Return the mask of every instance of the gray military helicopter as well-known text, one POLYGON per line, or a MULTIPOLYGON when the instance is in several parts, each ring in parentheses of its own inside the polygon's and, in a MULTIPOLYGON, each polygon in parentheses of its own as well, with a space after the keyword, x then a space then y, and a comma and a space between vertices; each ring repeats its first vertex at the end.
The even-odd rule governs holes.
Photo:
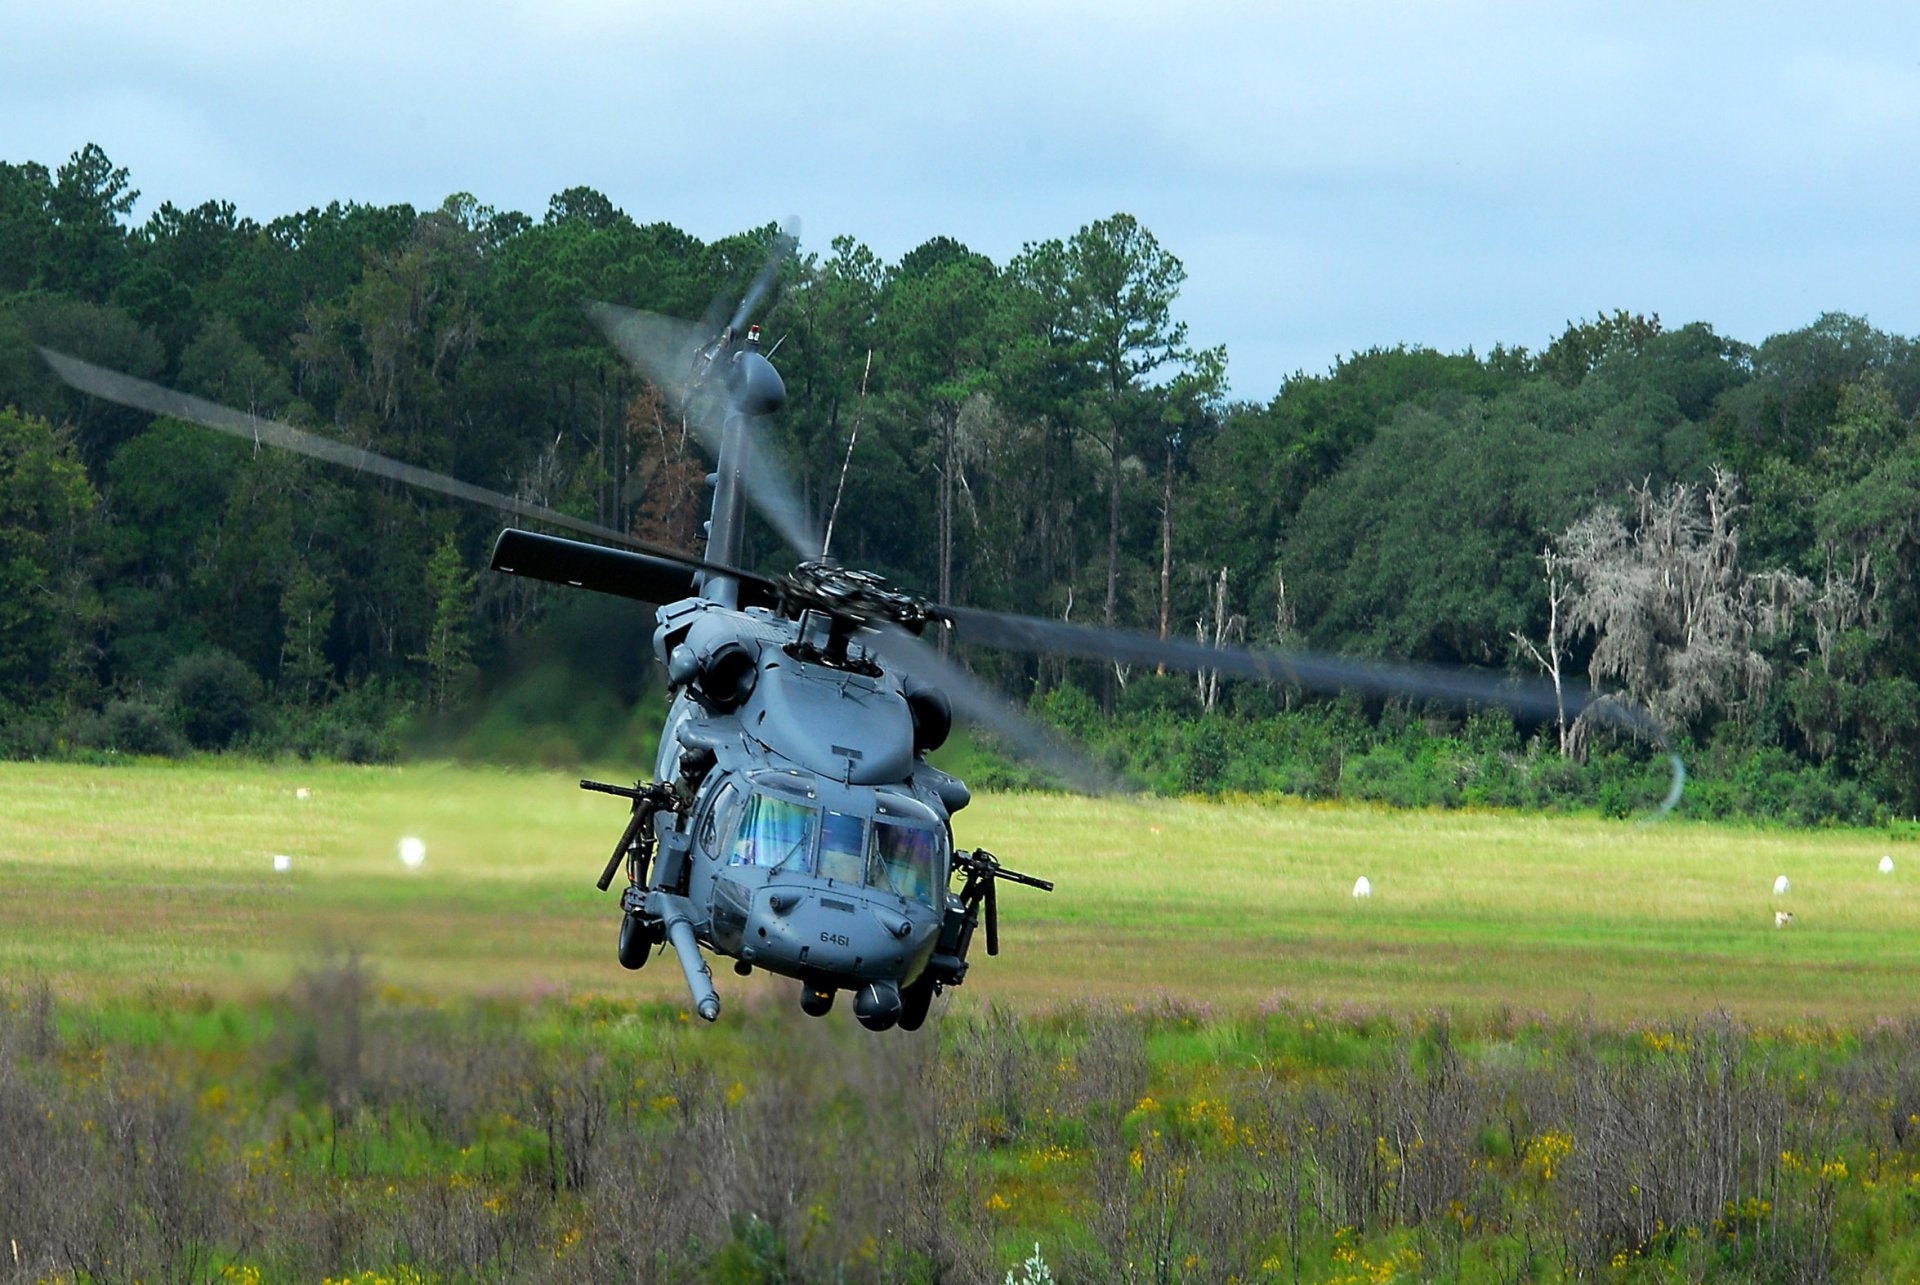
MULTIPOLYGON (((685 412, 716 457, 706 552, 699 556, 633 539, 628 534, 43 349, 42 356, 70 385, 100 397, 383 476, 594 537, 593 543, 511 527, 495 541, 493 570, 659 604, 652 644, 673 693, 652 780, 623 785, 582 780, 582 787, 627 799, 631 814, 597 883, 606 892, 624 867, 617 959, 630 970, 643 967, 664 943, 675 951, 697 1014, 713 1022, 722 1006, 702 949, 798 981, 803 1011, 822 1017, 845 989, 860 1023, 872 1030, 921 1028, 936 995, 965 981, 975 934, 983 927, 987 955, 999 953, 997 887, 1001 880, 1048 892, 1052 883, 1008 868, 987 850, 955 848, 950 818, 971 800, 965 784, 926 761, 950 733, 955 707, 1085 785, 1101 777, 922 639, 929 628, 979 646, 1225 673, 1312 688, 1505 706, 1542 718, 1584 710, 1636 734, 1664 739, 1649 717, 1617 702, 1468 671, 1205 645, 934 603, 826 559, 786 481, 753 452, 754 439, 785 402, 785 386, 749 319, 792 245, 783 237, 725 325, 689 323, 597 302, 587 306, 595 325, 685 412), (749 502, 804 560, 783 578, 742 568, 749 502)), ((1671 808, 1685 776, 1675 757, 1671 808)))

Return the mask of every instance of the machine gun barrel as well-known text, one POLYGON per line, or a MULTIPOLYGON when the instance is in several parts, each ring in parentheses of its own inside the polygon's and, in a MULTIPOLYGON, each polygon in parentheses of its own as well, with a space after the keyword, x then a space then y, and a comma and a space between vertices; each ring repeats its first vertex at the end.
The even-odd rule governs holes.
POLYGON ((584 779, 579 780, 579 789, 610 794, 626 798, 638 803, 646 794, 646 790, 639 786, 624 786, 584 779))
POLYGON ((970 850, 955 850, 953 859, 955 867, 968 873, 975 878, 1000 879, 1049 892, 1054 890, 1053 882, 1024 874, 1002 865, 993 854, 984 849, 970 850))
POLYGON ((659 809, 676 807, 677 799, 672 787, 659 783, 629 787, 582 779, 579 783, 581 789, 609 794, 629 799, 633 806, 631 818, 596 884, 600 892, 608 889, 623 858, 637 845, 638 855, 635 880, 642 879, 653 850, 653 838, 646 828, 659 809))

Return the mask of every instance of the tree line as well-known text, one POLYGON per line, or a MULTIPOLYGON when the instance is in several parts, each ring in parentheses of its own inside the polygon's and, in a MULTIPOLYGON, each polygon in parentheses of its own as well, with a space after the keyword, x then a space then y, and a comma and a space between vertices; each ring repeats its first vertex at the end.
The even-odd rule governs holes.
MULTIPOLYGON (((1121 213, 1027 246, 1003 264, 941 236, 888 263, 850 236, 788 260, 760 320, 791 394, 767 447, 784 461, 837 556, 953 602, 1139 629, 1584 679, 1646 705, 1693 744, 1827 774, 1892 812, 1920 811, 1915 556, 1920 550, 1920 365, 1913 342, 1838 313, 1756 344, 1622 310, 1577 321, 1544 347, 1453 353, 1406 345, 1376 348, 1290 379, 1266 401, 1229 398, 1225 350, 1195 348, 1176 312, 1185 269, 1134 217, 1121 213)), ((39 344, 656 539, 696 546, 707 471, 676 413, 590 326, 585 298, 693 317, 742 287, 778 235, 771 225, 706 243, 664 223, 642 223, 585 186, 555 195, 539 219, 456 194, 434 210, 343 203, 256 223, 223 201, 160 207, 136 225, 132 177, 92 144, 58 165, 0 163, 0 714, 8 753, 240 743, 353 756, 386 752, 396 719, 458 700, 464 680, 570 609, 535 587, 477 574, 495 517, 72 394, 37 358, 39 344)), ((1102 719, 1151 711, 1181 723, 1283 717, 1305 698, 1206 681, 981 653, 968 661, 1020 699, 1084 691, 1102 719)), ((1584 756, 1587 730, 1565 720, 1517 730, 1534 755, 1584 756)), ((767 567, 792 557, 760 531, 750 553, 767 567)))

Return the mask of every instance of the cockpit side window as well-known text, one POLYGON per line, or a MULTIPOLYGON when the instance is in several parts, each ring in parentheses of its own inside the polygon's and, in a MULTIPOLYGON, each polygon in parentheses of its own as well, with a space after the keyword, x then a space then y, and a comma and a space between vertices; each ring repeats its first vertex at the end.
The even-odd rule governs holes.
POLYGON ((863 817, 828 810, 824 813, 817 873, 821 876, 856 885, 861 882, 865 863, 865 821, 863 817))
POLYGON ((761 793, 750 800, 732 845, 729 864, 805 871, 810 858, 819 813, 814 808, 777 795, 761 793))
POLYGON ((718 856, 729 839, 740 809, 741 792, 730 779, 721 785, 712 802, 700 831, 699 839, 702 850, 710 856, 718 856))
POLYGON ((868 853, 866 881, 873 888, 890 891, 929 906, 935 905, 935 893, 943 880, 945 855, 941 831, 929 827, 901 825, 875 818, 868 853))

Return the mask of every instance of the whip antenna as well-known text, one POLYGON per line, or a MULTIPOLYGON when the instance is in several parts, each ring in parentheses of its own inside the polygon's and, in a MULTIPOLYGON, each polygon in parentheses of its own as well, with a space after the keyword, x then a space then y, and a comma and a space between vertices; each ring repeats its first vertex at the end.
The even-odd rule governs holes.
POLYGON ((829 555, 834 523, 842 497, 853 451, 864 412, 873 354, 873 350, 869 347, 862 379, 859 408, 852 426, 834 501, 825 530, 820 558, 825 559, 829 555))

